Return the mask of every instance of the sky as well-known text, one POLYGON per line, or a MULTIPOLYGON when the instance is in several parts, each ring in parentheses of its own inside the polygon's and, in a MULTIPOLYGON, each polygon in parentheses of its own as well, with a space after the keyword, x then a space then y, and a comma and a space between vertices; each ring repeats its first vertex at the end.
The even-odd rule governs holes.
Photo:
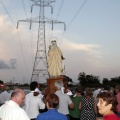
MULTIPOLYGON (((120 54, 119 56, 120 50, 120 13, 119 15, 120 7, 120 0, 56 0, 50 4, 53 6, 53 14, 51 14, 51 7, 45 7, 45 11, 44 13, 45 17, 55 20, 63 22, 66 24, 66 30, 64 31, 64 24, 55 24, 53 30, 51 30, 51 24, 46 24, 45 32, 46 36, 46 49, 48 52, 48 47, 52 38, 57 38, 57 43, 61 50, 65 58, 64 62, 65 68, 65 75, 69 76, 74 82, 78 82, 77 78, 80 72, 84 72, 90 75, 99 76, 101 82, 103 78, 111 78, 120 76, 120 54)), ((0 3, 0 79, 6 82, 14 81, 14 83, 30 83, 31 77, 35 56, 37 48, 38 24, 32 24, 32 28, 29 30, 29 23, 25 22, 20 22, 17 30, 16 28, 18 20, 23 20, 37 18, 39 15, 39 7, 34 5, 32 13, 30 11, 33 4, 31 0, 1 0, 0 3)), ((41 77, 39 81, 41 83, 47 82, 41 77)))

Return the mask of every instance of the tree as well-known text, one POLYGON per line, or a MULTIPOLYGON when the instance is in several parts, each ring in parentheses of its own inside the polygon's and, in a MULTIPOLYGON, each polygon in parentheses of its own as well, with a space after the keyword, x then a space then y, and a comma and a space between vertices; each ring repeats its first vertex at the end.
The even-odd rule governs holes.
POLYGON ((119 77, 111 78, 111 80, 109 82, 110 86, 113 87, 114 87, 118 84, 120 84, 120 75, 119 77))
POLYGON ((86 74, 84 72, 80 72, 82 73, 79 73, 78 78, 78 82, 79 80, 80 85, 84 86, 85 85, 87 81, 86 80, 86 74))
POLYGON ((92 75, 87 75, 83 72, 80 72, 82 73, 79 73, 78 78, 78 80, 81 86, 86 87, 93 87, 100 84, 100 81, 98 76, 95 76, 91 74, 92 75))
POLYGON ((106 85, 110 82, 109 81, 107 78, 103 78, 102 84, 103 83, 105 85, 106 85))
POLYGON ((0 84, 4 84, 5 83, 1 80, 0 79, 0 84))

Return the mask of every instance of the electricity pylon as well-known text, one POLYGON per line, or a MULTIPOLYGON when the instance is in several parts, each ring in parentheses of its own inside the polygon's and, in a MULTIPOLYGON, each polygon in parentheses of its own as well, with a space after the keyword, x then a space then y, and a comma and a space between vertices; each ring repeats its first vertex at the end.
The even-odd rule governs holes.
POLYGON ((39 24, 38 31, 38 35, 37 48, 34 64, 32 73, 31 82, 34 81, 35 81, 39 82, 39 78, 42 76, 39 74, 43 74, 42 75, 45 79, 49 78, 48 70, 47 59, 46 47, 45 32, 45 23, 47 23, 52 24, 52 31, 53 29, 53 24, 60 24, 64 24, 64 29, 65 31, 66 27, 65 23, 60 21, 49 19, 44 16, 44 8, 47 7, 51 7, 51 13, 53 12, 53 8, 51 4, 52 2, 56 2, 54 1, 50 1, 52 0, 47 1, 43 0, 31 0, 33 3, 31 7, 31 13, 33 9, 33 6, 37 6, 40 7, 39 16, 38 18, 30 19, 22 20, 18 20, 17 24, 17 28, 18 28, 19 22, 29 22, 30 24, 30 30, 31 28, 32 23, 37 23, 39 24))

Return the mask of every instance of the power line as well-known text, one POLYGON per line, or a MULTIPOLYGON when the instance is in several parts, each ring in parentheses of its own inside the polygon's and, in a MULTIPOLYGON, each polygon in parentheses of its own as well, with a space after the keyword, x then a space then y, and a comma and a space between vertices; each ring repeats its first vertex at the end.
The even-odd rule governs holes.
MULTIPOLYGON (((50 39, 52 35, 52 32, 50 28, 52 27, 50 25, 49 30, 48 36, 49 42, 48 44, 50 44, 50 39)), ((54 0, 53 9, 55 8, 56 0, 54 0)), ((51 14, 51 19, 54 17, 52 15, 54 14, 51 14)), ((49 1, 50 1, 51 0, 49 0, 49 1)))
MULTIPOLYGON (((64 0, 62 0, 59 8, 57 16, 56 15, 56 20, 57 20, 59 16, 63 6, 64 2, 64 0)), ((53 31, 51 34, 51 38, 53 33, 53 31)), ((54 26, 55 26, 55 25, 54 24, 54 26)))
MULTIPOLYGON (((86 4, 88 0, 84 0, 82 4, 76 13, 67 26, 66 29, 67 30, 75 19, 78 15, 79 13, 85 5, 86 4)), ((64 30, 63 35, 61 41, 61 43, 59 44, 61 44, 65 34, 65 32, 64 30)))
POLYGON ((85 5, 86 4, 88 0, 85 0, 80 7, 70 22, 67 27, 67 29, 78 15, 79 13, 85 5))
MULTIPOLYGON (((32 28, 30 30, 30 39, 31 51, 31 66, 33 63, 32 51, 32 47, 33 35, 33 31, 31 30, 32 28)), ((21 0, 25 14, 27 19, 28 19, 27 10, 26 9, 24 0, 21 0)), ((29 1, 29 7, 31 8, 30 0, 29 1)), ((31 19, 32 17, 32 11, 31 13, 31 19)), ((28 24, 29 24, 29 23, 28 22, 28 24)))
MULTIPOLYGON (((1 4, 7 14, 11 21, 14 26, 15 26, 15 24, 12 18, 6 8, 2 1, 0 1, 1 4)), ((17 72, 19 71, 17 70, 16 68, 17 72)), ((18 74, 19 74, 19 73, 18 72, 18 74)))
POLYGON ((30 37, 31 49, 31 58, 32 62, 31 60, 33 66, 33 58, 32 54, 33 50, 32 52, 33 44, 32 46, 33 36, 33 32, 31 27, 30 33, 30 37))
POLYGON ((2 1, 0 1, 1 4, 7 14, 14 26, 15 26, 15 23, 10 15, 2 1))
MULTIPOLYGON (((28 75, 29 76, 28 70, 27 67, 24 56, 22 47, 21 42, 18 31, 17 30, 17 34, 19 41, 21 49, 24 62, 28 75)), ((7 10, 5 6, 1 0, 0 2, 5 11, 9 17, 14 26, 16 26, 14 21, 13 20, 11 16, 7 10)))
POLYGON ((29 74, 25 60, 25 59, 22 47, 21 41, 18 30, 17 31, 18 38, 19 40, 20 46, 22 53, 23 58, 26 70, 29 77, 30 77, 29 74))
MULTIPOLYGON (((17 29, 17 31, 18 37, 20 45, 20 46, 22 53, 24 62, 28 76, 30 77, 27 66, 25 60, 24 53, 22 47, 21 40, 19 34, 17 29)), ((28 18, 28 17, 25 5, 24 0, 21 0, 25 14, 26 18, 28 18)), ((32 49, 32 43, 31 45, 31 49, 32 49)), ((31 35, 31 32, 30 33, 31 35)), ((33 50, 31 50, 31 51, 32 51, 33 50)))
POLYGON ((28 17, 25 5, 24 0, 21 0, 23 7, 26 17, 27 19, 28 17))
POLYGON ((57 19, 60 14, 60 13, 62 9, 63 3, 64 5, 64 0, 62 0, 58 13, 56 19, 57 19))

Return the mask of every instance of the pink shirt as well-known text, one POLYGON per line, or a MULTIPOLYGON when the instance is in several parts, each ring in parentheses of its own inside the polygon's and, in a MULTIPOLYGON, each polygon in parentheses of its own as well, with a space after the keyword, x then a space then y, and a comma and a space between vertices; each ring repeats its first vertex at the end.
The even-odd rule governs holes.
POLYGON ((118 92, 116 96, 118 104, 117 107, 117 112, 120 112, 120 91, 119 94, 118 92))

